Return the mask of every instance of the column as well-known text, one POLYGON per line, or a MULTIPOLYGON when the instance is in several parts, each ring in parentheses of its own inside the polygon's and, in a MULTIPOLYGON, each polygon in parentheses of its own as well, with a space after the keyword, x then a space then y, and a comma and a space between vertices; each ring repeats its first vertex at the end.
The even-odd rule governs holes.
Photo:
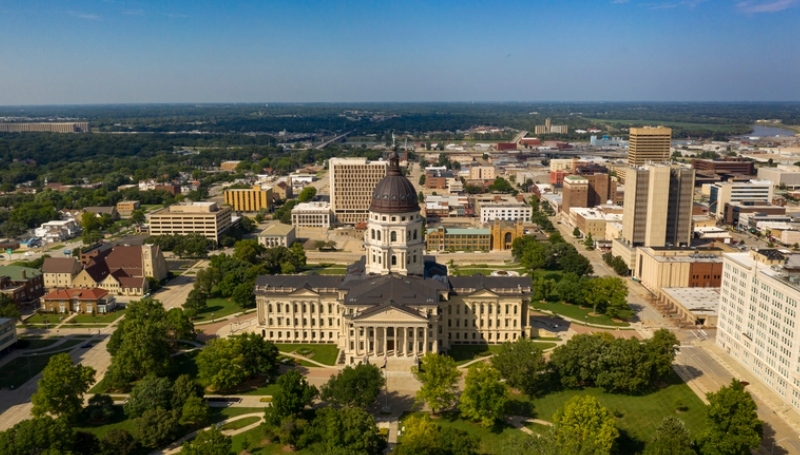
POLYGON ((423 354, 428 352, 428 326, 427 323, 424 329, 423 342, 423 348, 422 350, 423 354))
POLYGON ((356 357, 358 356, 360 351, 359 348, 359 343, 360 339, 359 332, 359 328, 358 326, 354 324, 354 353, 356 357))
POLYGON ((400 329, 399 327, 395 327, 394 331, 395 337, 395 357, 400 357, 401 350, 400 337, 400 329))
POLYGON ((350 329, 349 324, 345 327, 346 333, 345 339, 346 337, 345 346, 345 352, 349 354, 347 355, 352 355, 352 353, 350 349, 350 329))
POLYGON ((416 355, 418 351, 418 327, 414 327, 413 346, 412 353, 416 355))
POLYGON ((383 352, 385 356, 388 355, 388 327, 383 327, 383 352))

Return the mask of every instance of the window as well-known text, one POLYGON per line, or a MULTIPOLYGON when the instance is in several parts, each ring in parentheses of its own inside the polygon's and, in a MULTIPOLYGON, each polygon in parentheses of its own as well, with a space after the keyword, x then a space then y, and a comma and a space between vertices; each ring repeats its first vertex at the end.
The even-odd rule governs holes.
POLYGON ((377 240, 381 240, 381 232, 379 231, 378 230, 376 234, 377 236, 377 240))
POLYGON ((419 232, 415 229, 413 232, 413 239, 416 240, 417 238, 417 232, 419 232))
POLYGON ((391 265, 397 265, 397 260, 396 255, 392 255, 391 260, 391 265))
POLYGON ((391 242, 396 242, 397 240, 397 235, 395 231, 392 231, 390 234, 390 238, 391 242))
POLYGON ((371 229, 371 237, 374 241, 375 239, 375 230, 373 229, 371 229))

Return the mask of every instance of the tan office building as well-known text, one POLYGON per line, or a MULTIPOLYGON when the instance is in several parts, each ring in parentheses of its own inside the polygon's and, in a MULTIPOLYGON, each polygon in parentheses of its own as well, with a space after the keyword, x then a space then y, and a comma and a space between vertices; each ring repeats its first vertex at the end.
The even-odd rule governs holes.
POLYGON ((496 177, 495 168, 492 166, 474 166, 470 167, 469 174, 469 180, 494 180, 496 177))
POLYGON ((641 128, 630 128, 630 136, 628 158, 628 164, 639 166, 649 163, 659 163, 668 162, 670 158, 670 150, 672 129, 663 127, 645 127, 641 128))
POLYGON ((569 175, 564 178, 563 186, 562 205, 561 211, 568 215, 570 212, 570 208, 577 207, 588 207, 589 180, 581 176, 569 175))
POLYGON ((254 185, 251 189, 226 189, 224 192, 224 200, 225 204, 230 205, 236 212, 257 212, 263 209, 270 210, 272 205, 272 195, 273 187, 269 186, 254 185))
POLYGON ((150 215, 150 235, 188 234, 197 233, 217 242, 221 234, 231 227, 232 223, 231 218, 232 210, 227 207, 219 208, 215 202, 196 202, 186 205, 174 205, 155 212, 150 215))
POLYGON ((365 158, 330 158, 329 163, 330 195, 330 207, 333 217, 333 224, 347 224, 354 225, 367 219, 373 190, 379 181, 385 177, 388 164, 386 161, 369 161, 365 158))
POLYGON ((690 168, 674 167, 663 164, 628 169, 625 185, 625 199, 623 211, 623 228, 621 238, 614 241, 612 253, 623 258, 630 269, 634 269, 636 262, 635 248, 642 247, 689 246, 691 239, 692 212, 694 181, 694 170, 690 168))
POLYGON ((134 211, 140 208, 140 201, 119 201, 116 207, 117 211, 120 216, 127 217, 131 216, 134 211))

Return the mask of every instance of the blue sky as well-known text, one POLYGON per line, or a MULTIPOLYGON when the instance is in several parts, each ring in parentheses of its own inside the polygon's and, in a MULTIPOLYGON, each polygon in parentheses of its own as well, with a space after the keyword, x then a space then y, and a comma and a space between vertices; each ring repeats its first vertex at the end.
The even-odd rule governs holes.
POLYGON ((500 101, 799 101, 800 91, 800 0, 680 0, 418 1, 204 0, 0 0, 0 105, 183 102, 500 101))

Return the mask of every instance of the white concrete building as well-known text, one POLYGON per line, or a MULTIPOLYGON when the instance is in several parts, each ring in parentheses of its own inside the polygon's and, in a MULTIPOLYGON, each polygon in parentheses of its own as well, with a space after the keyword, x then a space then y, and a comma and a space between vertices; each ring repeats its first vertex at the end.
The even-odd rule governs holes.
POLYGON ((269 248, 280 246, 289 247, 296 241, 295 230, 295 226, 287 225, 281 223, 277 223, 271 225, 258 234, 257 238, 259 244, 269 248))
POLYGON ((771 202, 773 195, 774 184, 768 180, 752 180, 748 182, 718 182, 713 184, 710 188, 709 207, 716 215, 717 219, 721 219, 725 217, 725 212, 726 204, 739 201, 764 201, 771 202))
POLYGON ((77 236, 82 230, 80 225, 75 219, 68 219, 66 220, 56 220, 43 223, 40 227, 35 229, 34 233, 36 237, 42 238, 45 243, 50 243, 63 241, 77 236))
POLYGON ((532 214, 532 206, 523 202, 485 202, 480 204, 480 215, 481 223, 485 223, 496 219, 510 221, 515 221, 519 220, 526 221, 530 221, 532 214))
POLYGON ((300 203, 291 210, 292 226, 297 227, 331 228, 332 219, 330 203, 318 201, 312 202, 300 203))
POLYGON ((757 172, 758 178, 771 181, 776 186, 785 185, 789 189, 796 189, 800 188, 800 174, 794 166, 792 170, 785 167, 776 168, 764 167, 760 167, 757 172))
POLYGON ((735 360, 745 367, 796 409, 800 407, 800 328, 798 324, 798 303, 800 299, 800 254, 793 254, 786 250, 763 249, 742 253, 725 253, 720 298, 717 344, 735 360))

